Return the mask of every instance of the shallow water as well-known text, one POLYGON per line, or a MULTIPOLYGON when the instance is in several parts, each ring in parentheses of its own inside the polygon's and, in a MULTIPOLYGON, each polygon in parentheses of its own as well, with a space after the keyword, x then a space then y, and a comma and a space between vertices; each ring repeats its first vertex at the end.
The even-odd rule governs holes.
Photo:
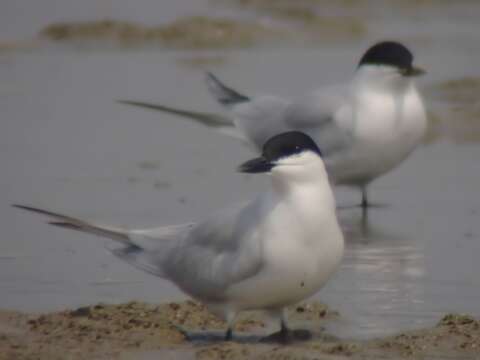
MULTIPOLYGON (((83 51, 65 47, 45 51, 0 53, 0 104, 3 127, 0 136, 0 224, 3 234, 0 246, 0 307, 32 311, 43 311, 99 302, 119 302, 135 299, 157 302, 183 299, 183 295, 167 282, 133 269, 117 260, 105 249, 106 241, 44 225, 41 218, 10 208, 11 203, 29 204, 102 222, 137 227, 176 223, 197 219, 221 207, 253 196, 266 185, 264 178, 245 176, 235 172, 236 166, 252 156, 252 152, 240 143, 174 117, 127 107, 116 103, 114 99, 133 99, 157 101, 198 110, 214 111, 218 109, 204 88, 202 70, 182 65, 182 59, 197 56, 194 52, 148 50, 140 51, 83 51)), ((359 209, 338 210, 347 239, 347 252, 341 269, 316 297, 341 313, 340 320, 325 324, 330 331, 345 337, 368 337, 433 324, 446 312, 468 312, 480 316, 480 263, 475 259, 480 251, 480 198, 478 194, 480 146, 474 142, 451 141, 448 133, 444 133, 432 143, 417 150, 405 164, 375 183, 371 189, 372 200, 387 206, 372 209, 366 222, 362 220, 359 209)), ((228 83, 244 92, 295 95, 321 85, 348 78, 362 50, 379 37, 397 33, 413 47, 420 63, 430 71, 420 84, 426 88, 443 80, 475 75, 480 58, 480 45, 471 43, 473 25, 469 20, 480 14, 479 6, 464 4, 450 9, 450 14, 471 14, 455 26, 441 24, 448 14, 441 6, 432 8, 436 17, 425 22, 409 18, 406 28, 399 19, 388 27, 388 16, 374 25, 374 31, 359 42, 306 48, 268 48, 211 53, 206 55, 227 56, 227 63, 210 67, 228 83)), ((338 202, 342 205, 357 203, 359 194, 338 189, 338 202)), ((189 8, 182 2, 184 10, 166 12, 172 15, 192 11, 207 13, 207 7, 189 8)), ((442 114, 443 108, 427 93, 431 109, 442 114)), ((26 19, 12 26, 20 33, 27 31, 26 19)), ((111 15, 129 11, 120 5, 111 15)), ((134 20, 151 21, 146 14, 134 20)), ((479 127, 472 118, 472 131, 479 127)), ((58 20, 45 14, 45 19, 58 20)))

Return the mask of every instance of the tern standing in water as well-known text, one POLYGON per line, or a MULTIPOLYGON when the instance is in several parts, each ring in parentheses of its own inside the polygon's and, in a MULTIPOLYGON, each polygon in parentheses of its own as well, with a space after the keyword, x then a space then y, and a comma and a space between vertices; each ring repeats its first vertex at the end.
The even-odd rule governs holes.
POLYGON ((296 100, 291 100, 273 96, 249 97, 225 85, 211 73, 206 74, 208 88, 217 101, 229 111, 229 116, 197 112, 137 101, 121 101, 119 102, 175 114, 191 119, 230 135, 242 138, 260 151, 269 138, 286 131, 297 130, 308 134, 322 150, 324 162, 332 182, 337 185, 344 185, 357 188, 362 192, 361 206, 365 209, 369 206, 367 187, 375 179, 398 166, 423 140, 428 125, 423 102, 414 81, 414 77, 423 74, 423 70, 414 66, 412 52, 399 42, 383 41, 369 48, 361 58, 353 77, 348 83, 319 89, 296 100))

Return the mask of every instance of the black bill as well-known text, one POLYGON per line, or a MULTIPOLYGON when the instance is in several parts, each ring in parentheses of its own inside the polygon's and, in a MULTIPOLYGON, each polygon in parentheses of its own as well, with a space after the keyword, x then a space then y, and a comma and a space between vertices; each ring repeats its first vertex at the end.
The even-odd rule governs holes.
POLYGON ((240 172, 249 173, 259 173, 270 172, 271 170, 274 166, 274 164, 270 162, 263 157, 259 157, 248 161, 242 164, 238 167, 238 171, 240 172))

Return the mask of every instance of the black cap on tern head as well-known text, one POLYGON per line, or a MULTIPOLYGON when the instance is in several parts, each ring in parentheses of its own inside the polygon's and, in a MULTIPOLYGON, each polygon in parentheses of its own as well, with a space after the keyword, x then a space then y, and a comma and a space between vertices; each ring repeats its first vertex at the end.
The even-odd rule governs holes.
POLYGON ((409 49, 400 43, 393 41, 384 41, 376 44, 369 48, 361 58, 358 66, 365 65, 388 65, 400 69, 403 75, 409 76, 422 75, 425 71, 419 68, 413 67, 413 55, 409 49))
POLYGON ((317 154, 321 157, 321 151, 313 140, 307 135, 298 131, 290 131, 275 136, 269 139, 263 146, 262 156, 246 162, 239 167, 239 172, 254 173, 269 172, 276 164, 278 160, 283 158, 301 153, 305 151, 311 151, 317 154))

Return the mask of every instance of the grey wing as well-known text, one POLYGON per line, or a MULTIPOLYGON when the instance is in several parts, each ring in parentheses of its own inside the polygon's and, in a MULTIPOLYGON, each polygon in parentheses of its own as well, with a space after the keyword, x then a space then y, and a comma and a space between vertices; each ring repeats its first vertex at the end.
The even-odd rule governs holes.
POLYGON ((14 207, 50 218, 49 224, 60 227, 108 238, 117 242, 121 246, 111 250, 117 257, 142 270, 158 276, 167 278, 191 295, 206 299, 219 298, 229 285, 255 274, 261 266, 261 256, 258 242, 257 225, 260 220, 258 200, 245 205, 240 205, 224 211, 199 224, 192 223, 148 229, 130 230, 97 224, 67 215, 31 206, 15 204, 14 207))
POLYGON ((233 118, 233 123, 247 141, 253 145, 260 152, 264 143, 271 137, 285 131, 289 130, 284 122, 281 121, 285 110, 289 104, 289 101, 273 96, 257 96, 252 98, 241 93, 228 86, 219 80, 216 76, 211 73, 207 73, 206 78, 207 88, 215 99, 222 105, 231 111, 233 118))
POLYGON ((136 230, 132 230, 128 231, 129 243, 125 246, 119 248, 109 249, 113 254, 122 260, 139 269, 159 277, 168 277, 164 271, 165 260, 169 255, 169 251, 174 247, 176 243, 181 242, 189 233, 196 223, 187 223, 182 225, 165 226, 156 228, 136 230))
POLYGON ((232 107, 231 110, 235 126, 254 147, 260 152, 264 144, 271 137, 286 131, 292 130, 290 126, 284 121, 286 112, 291 103, 290 101, 279 97, 269 96, 252 97, 251 101, 240 103, 232 107))
POLYGON ((273 136, 286 131, 296 130, 303 131, 310 135, 317 143, 325 156, 347 146, 351 143, 352 119, 347 87, 336 86, 321 89, 293 101, 272 96, 253 97, 249 102, 240 103, 232 107, 235 125, 258 150, 262 149, 264 143, 273 136))
POLYGON ((228 286, 254 275, 262 268, 262 261, 260 244, 258 240, 259 232, 257 226, 260 221, 258 201, 255 201, 246 205, 241 205, 224 211, 195 226, 186 237, 172 248, 164 265, 165 275, 184 291, 192 296, 205 300, 218 301, 223 299, 228 286))
POLYGON ((284 121, 288 127, 296 130, 303 131, 310 135, 314 139, 324 155, 328 156, 332 154, 348 147, 351 142, 353 127, 353 122, 351 103, 347 87, 341 86, 332 86, 320 89, 292 103, 285 112, 284 121))
POLYGON ((51 219, 48 223, 55 226, 111 239, 121 246, 114 249, 110 249, 114 254, 123 260, 140 269, 158 276, 165 277, 163 266, 164 260, 172 246, 186 237, 195 225, 191 223, 173 226, 166 226, 157 228, 140 230, 129 230, 122 228, 102 225, 67 215, 40 208, 25 205, 15 204, 13 206, 20 209, 45 216, 51 219))
POLYGON ((244 142, 248 142, 235 128, 232 120, 227 117, 220 114, 196 111, 164 105, 156 103, 147 102, 130 100, 117 100, 118 103, 129 105, 161 112, 177 116, 184 119, 199 123, 226 135, 236 138, 244 142))

